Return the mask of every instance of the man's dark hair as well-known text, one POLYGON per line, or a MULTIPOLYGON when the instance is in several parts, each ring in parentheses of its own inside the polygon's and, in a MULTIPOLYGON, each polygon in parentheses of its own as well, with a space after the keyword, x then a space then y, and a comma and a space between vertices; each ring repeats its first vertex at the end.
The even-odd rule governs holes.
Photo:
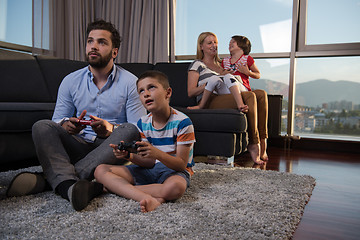
POLYGON ((137 86, 139 84, 137 83, 144 79, 148 77, 156 79, 163 87, 165 90, 169 88, 170 86, 168 78, 165 74, 159 71, 154 70, 151 70, 147 71, 142 74, 141 74, 136 83, 137 86))
POLYGON ((120 48, 121 38, 118 31, 112 23, 104 21, 105 20, 99 19, 93 22, 89 23, 87 27, 87 32, 86 38, 88 38, 89 34, 92 30, 106 30, 110 32, 111 33, 111 37, 113 48, 120 48))
POLYGON ((234 35, 236 36, 232 36, 232 39, 235 40, 238 46, 238 47, 242 49, 244 53, 244 55, 249 55, 249 54, 251 50, 251 43, 249 39, 244 36, 234 35))

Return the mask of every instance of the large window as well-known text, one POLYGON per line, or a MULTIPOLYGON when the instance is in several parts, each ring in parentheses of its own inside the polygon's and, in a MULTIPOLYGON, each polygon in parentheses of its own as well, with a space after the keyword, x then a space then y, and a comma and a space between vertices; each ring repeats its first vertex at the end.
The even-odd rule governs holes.
POLYGON ((356 0, 348 0, 340 2, 333 0, 308 0, 300 2, 300 19, 305 19, 304 24, 300 24, 296 70, 294 79, 296 80, 295 103, 293 126, 294 134, 307 137, 356 140, 360 142, 360 98, 358 93, 360 89, 360 29, 358 25, 360 21, 360 3, 356 0))
POLYGON ((240 35, 247 36, 252 43, 252 53, 275 52, 290 52, 292 1, 258 0, 256 2, 250 1, 228 0, 224 1, 212 0, 200 1, 186 0, 176 1, 176 32, 175 47, 176 55, 192 55, 196 54, 196 46, 197 38, 200 33, 209 31, 215 33, 219 39, 219 54, 228 54, 228 44, 232 35, 240 35))
POLYGON ((296 82, 295 113, 294 133, 298 135, 314 137, 314 134, 322 138, 330 138, 343 139, 346 135, 347 138, 360 141, 360 57, 325 57, 321 58, 302 58, 297 61, 296 82))
POLYGON ((360 21, 360 2, 357 0, 346 0, 342 1, 334 0, 308 0, 307 5, 306 44, 310 45, 315 44, 327 44, 350 43, 355 43, 360 41, 360 29, 359 25, 360 21))
POLYGON ((263 0, 248 2, 232 0, 224 1, 184 1, 177 1, 176 44, 176 56, 178 60, 192 60, 195 56, 197 36, 204 31, 210 31, 216 33, 219 39, 219 54, 223 57, 228 55, 227 45, 232 35, 245 35, 252 41, 252 54, 261 73, 261 80, 250 80, 251 87, 265 89, 270 94, 281 94, 284 98, 283 106, 282 125, 283 134, 296 135, 307 137, 337 139, 360 140, 360 83, 360 30, 359 26, 360 18, 360 5, 358 0, 346 0, 342 1, 330 0, 263 0))
POLYGON ((0 47, 3 47, 28 52, 34 51, 34 49, 49 50, 49 23, 50 19, 49 10, 49 0, 0 0, 0 47))
POLYGON ((0 41, 31 47, 32 43, 32 0, 0 0, 0 41))

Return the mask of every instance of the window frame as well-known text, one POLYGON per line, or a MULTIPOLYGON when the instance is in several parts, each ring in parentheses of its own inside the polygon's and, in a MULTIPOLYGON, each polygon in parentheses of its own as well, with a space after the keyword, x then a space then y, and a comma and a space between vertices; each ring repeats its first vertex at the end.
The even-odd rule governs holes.
POLYGON ((298 41, 296 57, 305 57, 338 56, 360 56, 360 42, 350 43, 323 44, 306 44, 307 17, 307 12, 308 0, 294 0, 294 5, 296 1, 300 1, 299 16, 299 21, 298 30, 299 34, 298 41))
MULTIPOLYGON (((298 58, 317 57, 328 57, 351 56, 360 56, 360 42, 350 43, 322 44, 306 44, 307 5, 308 0, 293 0, 292 20, 291 39, 291 47, 290 52, 264 53, 254 53, 250 54, 254 59, 271 58, 275 59, 278 58, 290 58, 289 80, 288 107, 287 130, 287 136, 290 137, 294 135, 295 105, 295 89, 296 61, 298 58)), ((175 59, 179 61, 194 60, 197 55, 176 55, 175 59)), ((226 57, 226 54, 219 54, 220 58, 226 57)))
POLYGON ((8 42, 2 41, 0 41, 0 48, 8 49, 13 50, 24 52, 31 53, 32 51, 32 47, 31 47, 24 45, 16 44, 8 42))

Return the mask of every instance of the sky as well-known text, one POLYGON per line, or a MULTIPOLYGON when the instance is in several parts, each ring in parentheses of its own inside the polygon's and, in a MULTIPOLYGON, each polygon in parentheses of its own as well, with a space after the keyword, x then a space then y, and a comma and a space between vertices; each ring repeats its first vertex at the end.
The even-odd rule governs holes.
MULTIPOLYGON (((200 32, 209 31, 213 32, 219 37, 219 53, 227 53, 227 44, 232 35, 243 35, 248 37, 253 44, 252 52, 261 52, 275 50, 280 50, 289 51, 290 47, 292 8, 292 4, 293 0, 261 0, 251 1, 227 0, 220 1, 216 0, 209 0, 205 1, 195 0, 178 0, 176 12, 177 16, 176 29, 176 39, 179 39, 176 46, 176 50, 178 54, 187 54, 190 48, 196 49, 196 39, 200 32)), ((352 42, 360 42, 360 0, 308 0, 308 13, 307 40, 309 44, 318 44, 352 42)))
POLYGON ((0 41, 6 41, 27 46, 31 46, 32 38, 32 0, 0 0, 0 41))
MULTIPOLYGON (((204 31, 214 32, 219 38, 219 53, 228 55, 228 44, 232 35, 243 35, 248 37, 252 44, 252 53, 273 52, 290 52, 292 5, 293 0, 259 0, 251 1, 229 0, 177 0, 176 19, 176 34, 175 39, 176 55, 196 55, 196 41, 199 34, 204 31)), ((308 17, 307 42, 313 44, 352 42, 360 42, 360 0, 308 0, 308 17)), ((297 83, 323 78, 334 81, 345 80, 360 82, 360 57, 343 57, 339 58, 315 58, 297 59, 297 83)), ((0 41, 7 41, 19 44, 31 46, 32 34, 31 0, 0 0, 0 41)), ((257 59, 256 63, 260 70, 263 78, 288 83, 289 75, 289 59, 275 59, 270 61, 257 59)))

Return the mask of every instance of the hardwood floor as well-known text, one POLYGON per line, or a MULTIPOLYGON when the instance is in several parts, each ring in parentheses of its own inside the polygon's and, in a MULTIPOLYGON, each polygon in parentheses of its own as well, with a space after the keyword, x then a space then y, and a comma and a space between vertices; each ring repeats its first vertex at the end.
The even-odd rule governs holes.
MULTIPOLYGON (((272 170, 284 172, 290 172, 302 175, 310 175, 316 178, 316 184, 309 202, 306 207, 301 221, 293 236, 293 240, 298 240, 309 239, 313 240, 332 239, 351 240, 360 239, 360 158, 359 154, 349 154, 343 153, 301 150, 290 150, 286 151, 282 148, 269 147, 268 154, 271 160, 262 168, 265 170, 272 170)), ((248 154, 235 159, 236 166, 252 167, 252 162, 248 154)))

